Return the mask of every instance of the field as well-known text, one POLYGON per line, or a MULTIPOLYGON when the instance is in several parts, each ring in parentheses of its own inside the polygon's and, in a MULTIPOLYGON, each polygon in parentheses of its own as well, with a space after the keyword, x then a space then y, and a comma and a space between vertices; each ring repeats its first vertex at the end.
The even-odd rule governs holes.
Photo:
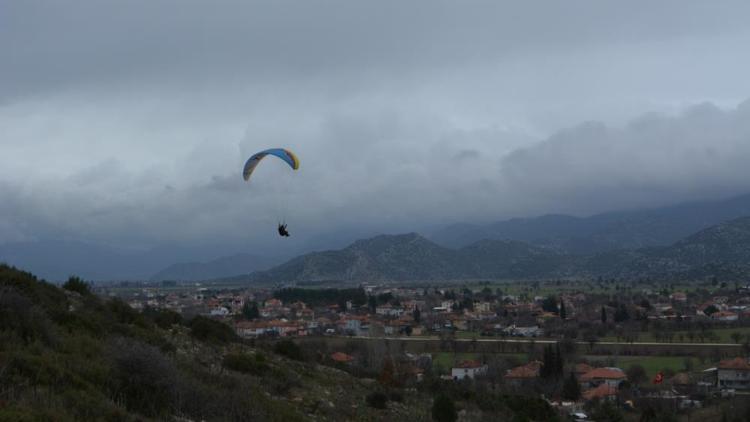
MULTIPOLYGON (((716 339, 706 339, 704 343, 735 343, 731 335, 736 332, 741 335, 740 343, 750 339, 750 327, 735 327, 733 328, 724 328, 708 330, 717 336, 716 339)), ((687 331, 675 331, 671 343, 700 343, 700 338, 696 335, 691 341, 687 331)), ((668 342, 665 340, 656 338, 652 332, 639 333, 638 342, 668 342)), ((614 336, 609 336, 598 339, 604 341, 614 342, 619 340, 614 336)), ((698 333, 697 329, 694 334, 698 333)))
MULTIPOLYGON (((716 362, 704 361, 702 364, 698 358, 686 356, 625 356, 615 357, 593 356, 583 356, 581 360, 585 360, 592 364, 618 367, 624 370, 635 364, 641 365, 650 379, 654 377, 659 371, 668 370, 675 372, 682 372, 686 370, 686 364, 690 366, 691 372, 700 371, 715 366, 716 362)), ((465 360, 477 359, 481 360, 482 355, 477 353, 459 353, 442 352, 433 354, 433 366, 448 371, 452 366, 465 360)), ((529 357, 525 354, 499 354, 493 356, 511 359, 521 364, 525 363, 529 357)))

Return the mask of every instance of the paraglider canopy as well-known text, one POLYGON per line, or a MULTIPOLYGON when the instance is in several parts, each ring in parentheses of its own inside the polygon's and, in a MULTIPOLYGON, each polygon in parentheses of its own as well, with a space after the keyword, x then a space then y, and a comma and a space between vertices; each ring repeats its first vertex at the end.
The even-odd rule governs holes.
POLYGON ((286 149, 280 148, 274 148, 272 149, 268 149, 257 153, 250 157, 245 164, 243 171, 243 177, 245 181, 249 180, 254 170, 262 159, 269 155, 275 156, 286 162, 292 169, 297 170, 299 167, 299 161, 295 154, 286 149))
MULTIPOLYGON (((280 159, 289 165, 293 170, 297 170, 299 167, 299 161, 295 154, 286 149, 280 148, 274 148, 259 152, 251 156, 246 162, 243 169, 243 177, 245 181, 248 181, 259 163, 267 156, 274 156, 280 159)), ((286 223, 279 223, 278 230, 280 236, 285 237, 290 237, 286 223)), ((278 212, 281 217, 279 221, 284 221, 286 206, 280 203, 278 207, 278 212)), ((286 202, 286 195, 271 195, 279 198, 280 202, 286 202)))

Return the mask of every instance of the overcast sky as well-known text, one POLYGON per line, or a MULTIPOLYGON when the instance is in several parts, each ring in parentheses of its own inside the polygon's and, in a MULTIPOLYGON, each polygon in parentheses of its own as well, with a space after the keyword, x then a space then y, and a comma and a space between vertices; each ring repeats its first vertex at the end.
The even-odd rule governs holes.
POLYGON ((750 192, 750 102, 750 54, 750 1, 658 1, 282 1, 0 1, 0 243, 63 237, 137 249, 165 245, 229 244, 258 249, 273 240, 276 220, 285 217, 296 240, 328 236, 336 224, 390 232, 460 221, 487 221, 557 212, 584 215, 606 210, 652 206, 750 192), (251 183, 241 180, 241 164, 254 151, 280 145, 298 153, 302 166, 296 174, 271 159, 261 165, 251 183))

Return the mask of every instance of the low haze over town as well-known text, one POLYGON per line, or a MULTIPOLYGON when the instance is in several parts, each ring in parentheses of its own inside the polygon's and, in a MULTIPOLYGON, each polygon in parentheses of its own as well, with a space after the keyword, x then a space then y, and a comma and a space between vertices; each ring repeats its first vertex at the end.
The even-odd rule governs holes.
POLYGON ((750 421, 750 165, 750 31, 750 2, 644 1, 513 2, 509 1, 214 1, 49 2, 0 0, 0 303, 0 421, 618 421, 750 421))

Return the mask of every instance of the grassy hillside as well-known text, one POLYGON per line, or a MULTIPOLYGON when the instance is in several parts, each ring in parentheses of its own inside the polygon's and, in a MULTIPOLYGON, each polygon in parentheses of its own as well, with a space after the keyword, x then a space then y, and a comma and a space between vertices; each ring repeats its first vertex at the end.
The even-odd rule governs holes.
POLYGON ((152 310, 138 313, 119 300, 104 301, 88 292, 86 284, 75 279, 63 289, 38 280, 30 274, 0 264, 0 420, 26 421, 47 420, 103 420, 122 421, 175 419, 257 421, 423 419, 431 404, 427 396, 417 394, 405 395, 403 403, 380 410, 365 405, 365 397, 373 390, 372 385, 339 370, 315 364, 302 354, 292 356, 301 361, 242 344, 227 325, 200 317, 187 322, 173 312, 152 310))
MULTIPOLYGON (((0 264, 0 421, 145 421, 152 420, 189 421, 328 421, 431 420, 434 397, 441 395, 478 420, 510 420, 555 421, 557 416, 548 404, 536 395, 520 396, 515 390, 491 392, 485 383, 457 383, 441 380, 429 371, 422 383, 408 384, 401 381, 404 374, 385 364, 353 367, 336 366, 328 357, 332 351, 324 344, 302 348, 289 340, 254 345, 241 341, 227 324, 199 316, 187 321, 174 312, 152 309, 137 312, 119 299, 103 299, 91 293, 88 284, 73 277, 61 288, 37 279, 31 274, 0 264)), ((357 354, 369 361, 377 355, 374 349, 357 354)))

